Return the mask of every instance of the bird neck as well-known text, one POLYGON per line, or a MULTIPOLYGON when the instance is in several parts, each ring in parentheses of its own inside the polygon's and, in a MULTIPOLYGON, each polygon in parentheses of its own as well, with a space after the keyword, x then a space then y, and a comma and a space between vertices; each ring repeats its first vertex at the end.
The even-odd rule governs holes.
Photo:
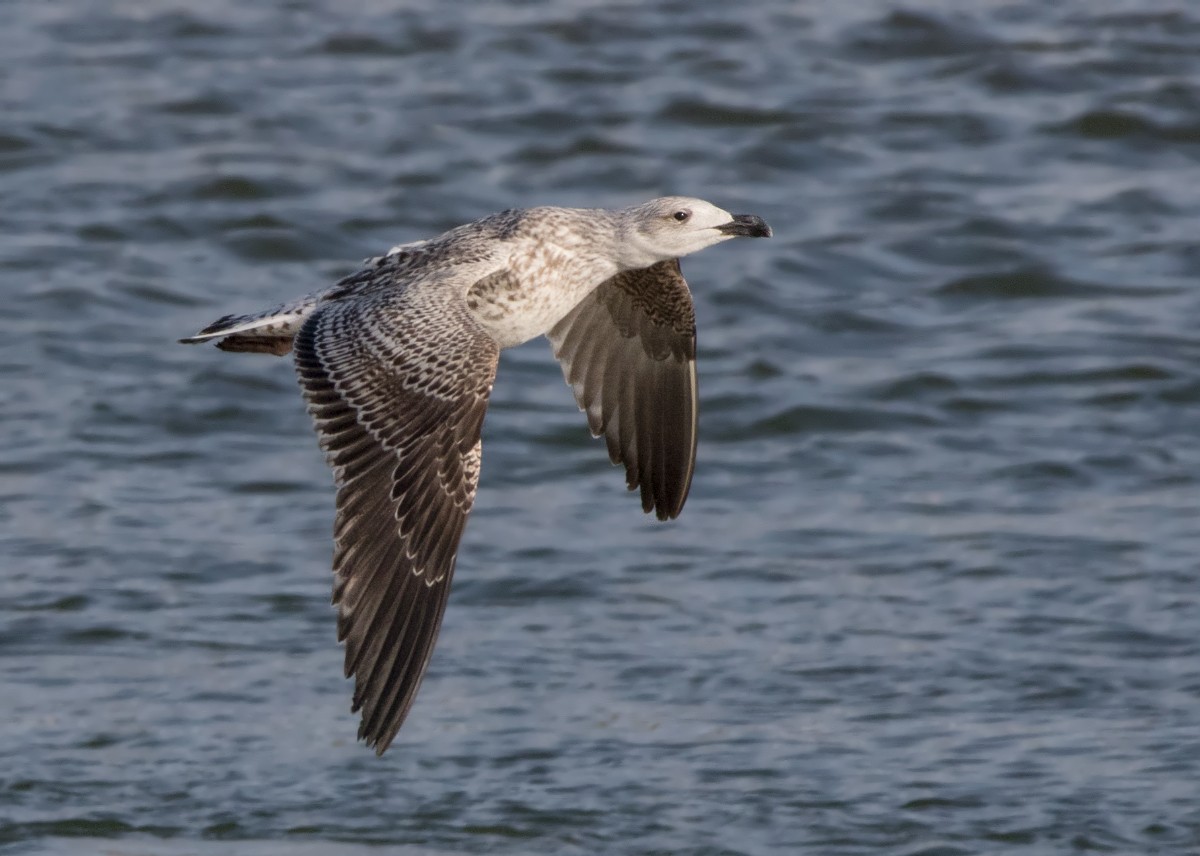
POLYGON ((611 232, 614 236, 614 244, 611 258, 615 259, 619 271, 642 269, 664 260, 659 250, 651 245, 651 241, 627 219, 618 219, 616 226, 611 232))

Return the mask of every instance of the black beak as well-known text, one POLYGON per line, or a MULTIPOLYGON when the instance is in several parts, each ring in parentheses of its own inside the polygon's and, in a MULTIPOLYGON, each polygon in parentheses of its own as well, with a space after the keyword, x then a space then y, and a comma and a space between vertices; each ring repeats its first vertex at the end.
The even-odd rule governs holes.
POLYGON ((735 214, 730 222, 717 227, 718 231, 728 235, 744 237, 771 237, 773 232, 762 218, 751 214, 735 214))

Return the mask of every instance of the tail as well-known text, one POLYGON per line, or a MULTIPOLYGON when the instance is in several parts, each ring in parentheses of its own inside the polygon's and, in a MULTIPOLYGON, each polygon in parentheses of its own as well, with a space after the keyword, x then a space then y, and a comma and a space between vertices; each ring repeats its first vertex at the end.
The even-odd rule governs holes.
POLYGON ((265 353, 283 356, 292 351, 293 341, 303 324, 321 302, 343 296, 361 282, 370 269, 377 268, 386 261, 418 249, 431 242, 424 240, 398 245, 391 248, 386 255, 367 259, 364 263, 365 269, 341 280, 332 287, 255 314, 223 316, 192 336, 177 340, 183 344, 198 344, 211 341, 220 349, 227 351, 265 353))
POLYGON ((290 353, 295 335, 320 301, 322 294, 308 296, 263 312, 249 315, 226 315, 207 326, 196 334, 179 340, 183 344, 198 344, 211 341, 224 351, 266 353, 282 356, 290 353))

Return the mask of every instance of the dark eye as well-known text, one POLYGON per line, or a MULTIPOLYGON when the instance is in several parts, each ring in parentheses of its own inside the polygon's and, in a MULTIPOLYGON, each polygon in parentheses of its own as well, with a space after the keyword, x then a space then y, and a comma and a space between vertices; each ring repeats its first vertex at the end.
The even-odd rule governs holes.
POLYGON ((691 212, 687 210, 679 210, 672 215, 673 219, 678 222, 685 222, 690 216, 691 212))

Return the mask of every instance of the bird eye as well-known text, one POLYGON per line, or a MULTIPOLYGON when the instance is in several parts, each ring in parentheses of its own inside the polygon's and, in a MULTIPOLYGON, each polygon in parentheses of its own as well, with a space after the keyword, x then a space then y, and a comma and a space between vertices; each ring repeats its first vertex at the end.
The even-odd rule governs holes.
POLYGON ((673 219, 678 222, 685 222, 690 216, 691 212, 685 209, 674 212, 673 219))

